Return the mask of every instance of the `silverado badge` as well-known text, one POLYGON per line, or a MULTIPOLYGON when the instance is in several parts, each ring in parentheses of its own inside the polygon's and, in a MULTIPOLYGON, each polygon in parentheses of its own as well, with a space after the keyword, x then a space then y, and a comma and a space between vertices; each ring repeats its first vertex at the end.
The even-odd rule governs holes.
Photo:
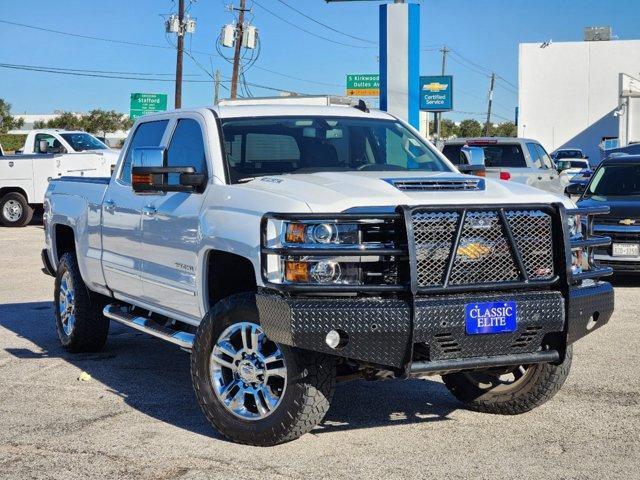
POLYGON ((620 224, 628 226, 635 224, 637 222, 633 219, 622 219, 624 220, 620 220, 619 223, 620 224))

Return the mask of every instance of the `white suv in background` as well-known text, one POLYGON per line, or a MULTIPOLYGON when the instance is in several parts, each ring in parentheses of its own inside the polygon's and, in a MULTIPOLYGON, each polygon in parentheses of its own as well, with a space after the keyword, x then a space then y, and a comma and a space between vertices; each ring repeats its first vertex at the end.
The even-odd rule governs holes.
POLYGON ((485 163, 487 176, 521 183, 557 194, 563 194, 564 189, 555 166, 549 155, 539 142, 531 139, 508 137, 483 137, 479 138, 458 138, 445 142, 442 152, 451 162, 457 165, 468 163, 467 157, 463 152, 473 152, 475 161, 485 163))

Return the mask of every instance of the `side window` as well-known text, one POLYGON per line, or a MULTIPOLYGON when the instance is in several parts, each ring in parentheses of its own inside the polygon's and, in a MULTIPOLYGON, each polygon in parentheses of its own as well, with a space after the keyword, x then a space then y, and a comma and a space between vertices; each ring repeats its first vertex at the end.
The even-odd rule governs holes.
POLYGON ((54 143, 60 144, 60 142, 55 139, 55 137, 49 134, 44 134, 36 134, 34 142, 34 149, 33 149, 35 153, 47 153, 48 149, 55 147, 54 143), (47 150, 43 152, 40 148, 40 141, 47 141, 47 150))
MULTIPOLYGON (((179 119, 167 153, 167 167, 195 167, 195 173, 207 174, 206 160, 204 144, 202 131, 198 122, 192 119, 179 119)), ((178 184, 179 180, 179 174, 169 174, 168 184, 178 184)))
POLYGON ((130 143, 120 174, 120 180, 128 185, 131 180, 131 169, 132 153, 134 148, 149 147, 156 147, 160 146, 164 132, 169 120, 161 120, 159 121, 146 122, 139 125, 136 130, 130 143))
POLYGON ((553 164, 549 156, 545 150, 540 144, 536 144, 536 148, 538 151, 539 156, 542 160, 543 168, 550 169, 554 169, 553 164))
POLYGON ((536 149, 536 144, 532 143, 527 143, 527 148, 529 152, 531 159, 534 168, 540 169, 544 168, 542 164, 542 160, 539 153, 537 147, 536 149))

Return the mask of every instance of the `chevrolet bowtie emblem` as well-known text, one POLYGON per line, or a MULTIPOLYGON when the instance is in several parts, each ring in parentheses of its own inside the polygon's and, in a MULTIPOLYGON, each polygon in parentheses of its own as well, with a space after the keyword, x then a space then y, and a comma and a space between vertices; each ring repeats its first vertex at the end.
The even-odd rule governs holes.
POLYGON ((457 249, 457 257, 463 257, 469 260, 478 260, 492 253, 493 249, 490 247, 481 243, 471 243, 461 246, 457 249))
POLYGON ((637 222, 633 219, 622 219, 624 220, 620 220, 619 223, 620 224, 628 226, 635 224, 637 222))

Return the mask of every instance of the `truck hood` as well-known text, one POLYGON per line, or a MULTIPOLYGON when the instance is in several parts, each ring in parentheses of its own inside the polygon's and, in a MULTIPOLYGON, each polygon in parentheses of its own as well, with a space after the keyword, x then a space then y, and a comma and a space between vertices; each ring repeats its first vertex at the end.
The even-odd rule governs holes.
POLYGON ((276 193, 297 200, 305 202, 313 212, 339 212, 356 207, 364 207, 408 205, 460 205, 548 203, 561 202, 568 208, 576 208, 570 199, 527 186, 516 182, 485 179, 486 185, 484 190, 473 190, 403 191, 395 187, 390 180, 411 179, 476 179, 478 178, 451 172, 371 172, 349 171, 347 172, 327 172, 259 177, 242 185, 247 188, 276 193))

